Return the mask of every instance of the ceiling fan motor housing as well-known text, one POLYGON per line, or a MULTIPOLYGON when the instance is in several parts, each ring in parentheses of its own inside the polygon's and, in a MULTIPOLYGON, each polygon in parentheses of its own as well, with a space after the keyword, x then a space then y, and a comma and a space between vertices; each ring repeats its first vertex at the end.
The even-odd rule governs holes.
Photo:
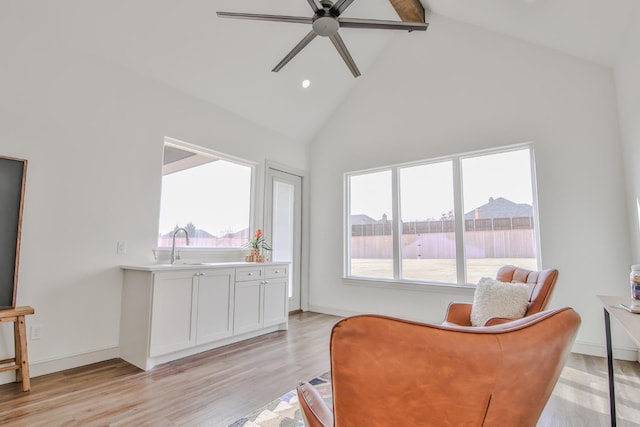
POLYGON ((329 14, 325 14, 324 16, 320 16, 314 19, 312 26, 314 32, 318 35, 327 37, 335 34, 338 32, 340 25, 338 19, 334 17, 329 14))

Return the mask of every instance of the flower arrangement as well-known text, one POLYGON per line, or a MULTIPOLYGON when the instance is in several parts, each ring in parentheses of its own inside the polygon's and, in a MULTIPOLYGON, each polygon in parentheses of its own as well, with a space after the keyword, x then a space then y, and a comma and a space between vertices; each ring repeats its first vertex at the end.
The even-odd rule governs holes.
POLYGON ((261 229, 257 229, 255 232, 254 237, 248 241, 244 246, 252 248, 251 254, 246 257, 246 261, 251 262, 264 262, 265 259, 263 255, 261 255, 261 250, 272 251, 271 247, 266 243, 264 236, 261 229))
POLYGON ((264 239, 264 235, 261 229, 257 229, 255 233, 254 238, 250 239, 246 245, 251 248, 260 250, 262 249, 270 251, 271 247, 268 245, 264 239))

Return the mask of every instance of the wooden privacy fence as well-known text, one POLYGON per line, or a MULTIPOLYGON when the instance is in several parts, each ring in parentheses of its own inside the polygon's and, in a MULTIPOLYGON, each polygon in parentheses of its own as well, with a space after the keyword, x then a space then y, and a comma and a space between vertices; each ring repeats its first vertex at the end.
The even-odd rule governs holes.
MULTIPOLYGON (((509 218, 479 219, 465 220, 465 250, 467 258, 536 258, 536 245, 532 217, 527 217, 509 218)), ((406 259, 455 259, 456 255, 454 224, 453 220, 436 221, 410 222, 403 224, 402 247, 402 257, 406 259)), ((392 222, 383 223, 356 225, 352 226, 351 251, 351 258, 389 258, 393 257, 392 222)))
MULTIPOLYGON (((465 231, 509 230, 524 229, 533 229, 533 217, 509 217, 505 218, 497 218, 465 219, 465 231)), ((418 221, 403 222, 402 229, 403 234, 417 234, 430 233, 455 232, 455 223, 453 219, 446 220, 418 221)), ((371 236, 392 235, 392 221, 369 224, 360 224, 352 225, 352 236, 371 236)))

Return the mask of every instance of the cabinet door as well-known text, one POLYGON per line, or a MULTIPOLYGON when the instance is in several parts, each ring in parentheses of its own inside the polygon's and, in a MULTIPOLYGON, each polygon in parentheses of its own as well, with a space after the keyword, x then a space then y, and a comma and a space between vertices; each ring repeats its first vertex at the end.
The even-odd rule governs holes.
POLYGON ((202 344, 231 336, 233 333, 233 321, 234 281, 235 273, 234 269, 207 269, 200 272, 198 289, 197 334, 197 344, 202 344))
POLYGON ((263 313, 262 312, 262 281, 255 281, 235 282, 235 289, 234 314, 234 334, 239 334, 260 329, 262 326, 263 313))
POLYGON ((154 274, 150 347, 151 357, 176 351, 187 348, 195 344, 195 318, 194 307, 197 278, 197 271, 186 270, 178 272, 166 272, 154 274))
POLYGON ((276 278, 272 279, 269 279, 264 282, 264 308, 263 325, 266 327, 286 322, 288 315, 288 282, 287 278, 276 278))

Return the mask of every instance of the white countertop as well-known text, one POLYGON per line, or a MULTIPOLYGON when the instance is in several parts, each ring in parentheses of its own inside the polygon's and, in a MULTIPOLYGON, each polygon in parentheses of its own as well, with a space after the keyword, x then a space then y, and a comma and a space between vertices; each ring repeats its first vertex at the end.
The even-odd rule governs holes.
POLYGON ((281 262, 261 262, 263 263, 239 261, 237 262, 187 262, 183 263, 177 262, 174 264, 156 264, 134 265, 121 265, 120 268, 124 270, 130 270, 154 272, 155 271, 166 271, 192 269, 200 269, 223 268, 227 267, 231 268, 242 267, 257 267, 273 265, 285 265, 289 263, 281 262))

